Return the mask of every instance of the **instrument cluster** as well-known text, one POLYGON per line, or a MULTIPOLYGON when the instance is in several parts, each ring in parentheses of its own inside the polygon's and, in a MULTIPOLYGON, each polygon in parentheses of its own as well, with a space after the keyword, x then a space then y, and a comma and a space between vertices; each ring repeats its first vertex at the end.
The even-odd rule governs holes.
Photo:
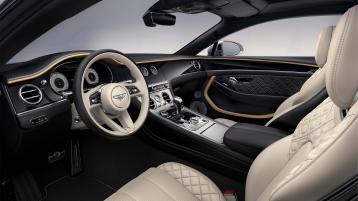
POLYGON ((154 65, 151 65, 147 66, 141 66, 140 69, 144 77, 147 77, 151 75, 157 75, 158 73, 158 68, 154 65))
MULTIPOLYGON (((80 63, 76 61, 74 62, 69 62, 61 64, 55 68, 55 69, 50 75, 49 82, 51 87, 56 93, 61 94, 65 92, 72 92, 72 84, 76 70, 80 63)), ((101 62, 97 62, 86 72, 85 79, 84 88, 92 88, 100 84, 105 83, 109 83, 113 81, 113 74, 110 68, 105 64, 101 62)))

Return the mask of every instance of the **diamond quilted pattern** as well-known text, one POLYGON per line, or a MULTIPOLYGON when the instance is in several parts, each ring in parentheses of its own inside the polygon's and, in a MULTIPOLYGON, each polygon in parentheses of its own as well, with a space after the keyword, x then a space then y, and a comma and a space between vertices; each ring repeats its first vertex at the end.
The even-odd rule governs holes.
POLYGON ((323 153, 328 149, 330 145, 334 143, 344 132, 343 131, 350 125, 353 120, 357 118, 358 112, 358 103, 354 104, 352 108, 348 112, 347 116, 342 119, 340 109, 334 104, 329 97, 314 110, 301 121, 297 127, 292 137, 291 145, 289 153, 289 157, 292 158, 303 145, 308 142, 311 142, 314 148, 311 150, 303 161, 293 168, 291 170, 287 176, 276 186, 272 192, 273 195, 277 191, 283 186, 298 175, 308 167, 323 153))
POLYGON ((165 163, 159 166, 158 168, 166 172, 187 188, 187 189, 199 199, 203 201, 223 201, 225 200, 221 192, 211 180, 204 175, 194 169, 179 163, 169 162, 171 163, 165 163))
POLYGON ((240 82, 234 86, 229 86, 234 90, 241 93, 248 94, 262 95, 283 96, 290 96, 299 91, 303 83, 308 79, 305 77, 283 76, 272 76, 262 75, 230 76, 224 75, 226 76, 220 76, 216 79, 221 83, 225 83, 230 77, 234 77, 238 79, 243 78, 248 78, 253 79, 249 82, 240 82))
POLYGON ((293 136, 289 153, 289 157, 291 158, 305 143, 310 142, 312 143, 314 147, 318 146, 323 140, 324 136, 332 130, 339 122, 335 121, 335 118, 339 112, 339 108, 333 104, 330 99, 327 99, 303 119, 298 125, 293 135, 293 136))

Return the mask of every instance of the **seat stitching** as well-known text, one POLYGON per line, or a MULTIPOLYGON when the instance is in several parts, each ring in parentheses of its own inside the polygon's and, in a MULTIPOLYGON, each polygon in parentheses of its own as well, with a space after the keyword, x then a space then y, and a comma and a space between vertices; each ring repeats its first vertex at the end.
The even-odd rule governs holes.
MULTIPOLYGON (((343 47, 346 39, 346 35, 350 24, 351 24, 352 17, 349 16, 353 15, 351 13, 356 10, 353 10, 352 9, 348 12, 347 16, 347 20, 345 22, 343 31, 342 36, 339 40, 338 46, 338 50, 337 54, 335 58, 336 59, 333 65, 334 65, 333 72, 333 78, 332 80, 333 86, 335 86, 337 81, 337 77, 336 76, 338 68, 337 67, 338 63, 340 63, 342 56, 343 47)), ((337 95, 337 88, 335 87, 332 87, 333 91, 333 93, 337 95)), ((344 101, 340 100, 338 101, 342 103, 344 103, 344 101)), ((336 99, 341 99, 338 95, 336 99)))
POLYGON ((141 177, 153 184, 155 185, 162 191, 168 195, 173 199, 171 200, 175 200, 176 201, 176 200, 169 192, 165 191, 163 187, 156 182, 155 182, 148 178, 144 176, 139 176, 141 177))
MULTIPOLYGON (((351 121, 349 125, 348 125, 342 130, 340 135, 327 147, 326 147, 325 151, 319 154, 315 160, 314 160, 307 166, 294 177, 289 180, 283 184, 283 185, 278 188, 273 192, 272 191, 271 196, 269 200, 271 201, 275 194, 279 191, 285 186, 286 186, 301 175, 302 174, 320 159, 322 155, 326 153, 328 151, 326 150, 332 149, 330 148, 338 142, 344 135, 345 137, 345 132, 349 129, 358 118, 358 116, 355 114, 351 114, 353 115, 349 115, 349 117, 356 115, 351 121)), ((346 119, 348 117, 347 115, 346 119)))
MULTIPOLYGON (((176 176, 169 173, 168 170, 162 169, 166 172, 180 183, 192 194, 198 199, 203 200, 203 195, 204 197, 201 187, 199 190, 201 191, 198 193, 194 193, 193 188, 199 186, 199 187, 204 186, 206 186, 211 189, 214 189, 215 192, 209 192, 204 194, 207 195, 218 195, 220 200, 224 200, 223 199, 222 195, 220 195, 220 191, 218 188, 218 193, 215 188, 212 188, 216 186, 209 180, 211 179, 207 178, 198 171, 182 164, 172 162, 178 167, 178 171, 180 171, 180 175, 176 176), (191 178, 198 178, 199 180, 199 184, 193 184, 191 178), (183 176, 183 170, 188 171, 189 176, 183 176), (184 185, 184 179, 189 179, 189 181, 188 185, 184 185), (206 184, 202 184, 202 181, 209 182, 206 184)), ((209 200, 213 200, 212 196, 208 196, 209 200)), ((171 170, 173 170, 173 166, 169 165, 171 170)), ((160 166, 163 168, 164 164, 160 166)))
POLYGON ((136 201, 137 201, 139 200, 135 198, 135 197, 128 193, 121 190, 118 191, 118 192, 128 195, 129 197, 136 201))

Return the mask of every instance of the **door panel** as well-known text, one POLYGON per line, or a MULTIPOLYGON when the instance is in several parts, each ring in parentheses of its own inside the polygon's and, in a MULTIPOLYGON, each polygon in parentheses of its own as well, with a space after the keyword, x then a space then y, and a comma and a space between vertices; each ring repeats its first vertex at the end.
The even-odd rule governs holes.
POLYGON ((263 124, 272 118, 279 105, 289 97, 298 92, 303 84, 312 74, 318 68, 290 64, 289 62, 283 63, 276 63, 277 69, 274 63, 267 63, 239 62, 231 61, 223 62, 223 61, 207 62, 207 68, 208 79, 203 90, 204 97, 208 110, 208 115, 214 118, 226 118, 241 122, 258 123, 263 124))
POLYGON ((287 76, 271 75, 269 73, 265 75, 239 75, 241 74, 233 75, 223 75, 216 77, 214 85, 219 85, 226 89, 236 92, 240 94, 257 95, 267 96, 280 97, 286 98, 292 95, 298 91, 300 87, 305 81, 307 77, 299 77, 288 75, 287 76))

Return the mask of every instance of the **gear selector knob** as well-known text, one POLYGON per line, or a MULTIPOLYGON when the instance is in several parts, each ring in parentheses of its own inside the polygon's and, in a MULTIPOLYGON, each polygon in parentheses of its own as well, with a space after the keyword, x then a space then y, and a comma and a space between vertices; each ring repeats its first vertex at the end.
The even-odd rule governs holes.
POLYGON ((181 97, 175 96, 173 101, 177 108, 178 114, 181 114, 182 113, 183 105, 183 101, 181 97))

